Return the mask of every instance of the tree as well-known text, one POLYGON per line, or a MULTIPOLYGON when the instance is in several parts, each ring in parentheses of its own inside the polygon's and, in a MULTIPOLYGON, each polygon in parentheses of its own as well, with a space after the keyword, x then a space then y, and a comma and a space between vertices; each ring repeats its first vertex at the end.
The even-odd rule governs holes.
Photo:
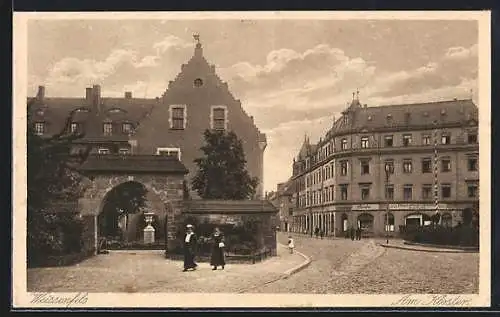
POLYGON ((242 143, 238 138, 234 132, 216 131, 205 130, 204 135, 205 143, 201 148, 204 156, 193 161, 198 165, 198 170, 192 181, 192 186, 203 199, 217 199, 240 200, 251 198, 255 193, 258 182, 258 178, 252 178, 246 169, 246 161, 242 143))
POLYGON ((80 226, 79 221, 73 214, 64 213, 56 214, 45 212, 52 203, 58 201, 75 201, 83 193, 82 176, 78 173, 77 168, 86 158, 91 149, 85 149, 77 153, 71 152, 74 141, 84 135, 70 132, 70 126, 75 112, 70 113, 62 130, 58 133, 49 137, 43 137, 36 135, 33 129, 31 118, 32 108, 35 102, 32 98, 28 103, 27 148, 27 233, 28 261, 52 253, 64 252, 67 248, 61 240, 61 233, 67 232, 72 233, 77 232, 80 226))

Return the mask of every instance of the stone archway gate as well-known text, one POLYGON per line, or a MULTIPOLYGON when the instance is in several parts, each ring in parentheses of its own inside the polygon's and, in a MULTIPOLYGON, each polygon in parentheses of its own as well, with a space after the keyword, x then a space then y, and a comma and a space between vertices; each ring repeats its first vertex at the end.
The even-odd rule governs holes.
POLYGON ((167 212, 166 216, 167 230, 166 234, 168 250, 175 239, 175 219, 182 214, 184 190, 184 177, 188 172, 185 166, 175 157, 151 155, 91 155, 79 169, 86 177, 87 184, 83 196, 78 203, 78 210, 84 221, 85 225, 83 237, 85 251, 89 254, 97 252, 98 236, 98 225, 97 218, 103 207, 103 200, 108 192, 120 184, 131 181, 141 183, 148 190, 156 194, 163 203, 167 212))

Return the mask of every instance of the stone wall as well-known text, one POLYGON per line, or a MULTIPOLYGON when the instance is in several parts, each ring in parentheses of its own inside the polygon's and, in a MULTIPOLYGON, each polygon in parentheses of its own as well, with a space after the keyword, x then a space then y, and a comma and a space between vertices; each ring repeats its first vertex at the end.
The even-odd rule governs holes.
MULTIPOLYGON (((169 240, 169 248, 167 254, 169 258, 176 258, 182 247, 182 238, 187 223, 195 225, 195 232, 200 236, 202 235, 208 237, 211 232, 202 233, 200 228, 215 227, 215 226, 226 227, 240 227, 247 223, 255 223, 257 227, 255 239, 256 244, 255 253, 267 251, 267 255, 275 256, 277 247, 276 234, 276 229, 279 224, 278 212, 275 208, 260 201, 254 201, 253 206, 251 201, 206 201, 200 200, 196 201, 186 201, 184 205, 184 212, 180 215, 176 215, 175 230, 177 237, 172 236, 173 240, 169 240), (262 204, 266 204, 263 210, 262 204), (199 207, 203 204, 203 208, 199 207)), ((174 232, 172 229, 168 232, 174 232)))

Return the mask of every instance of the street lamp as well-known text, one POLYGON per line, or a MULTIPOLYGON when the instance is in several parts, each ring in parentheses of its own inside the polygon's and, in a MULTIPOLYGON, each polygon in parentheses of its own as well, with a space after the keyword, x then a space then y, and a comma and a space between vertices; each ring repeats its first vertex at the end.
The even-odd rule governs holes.
MULTIPOLYGON (((385 173, 386 177, 385 181, 386 185, 386 192, 387 194, 389 180, 390 174, 392 174, 394 170, 394 166, 391 164, 386 163, 385 166, 385 173)), ((386 242, 388 245, 389 241, 389 227, 390 229, 389 222, 389 201, 387 201, 386 214, 386 229, 385 227, 386 233, 386 242)), ((390 197, 385 198, 388 200, 389 198, 390 197)))

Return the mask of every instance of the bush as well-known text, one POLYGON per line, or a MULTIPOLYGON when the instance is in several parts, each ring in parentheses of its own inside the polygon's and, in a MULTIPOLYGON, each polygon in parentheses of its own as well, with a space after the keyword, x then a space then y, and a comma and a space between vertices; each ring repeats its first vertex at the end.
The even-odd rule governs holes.
POLYGON ((400 226, 400 232, 404 240, 416 243, 433 244, 440 245, 459 246, 474 247, 479 246, 479 229, 474 227, 461 225, 454 227, 445 227, 436 225, 438 226, 428 226, 410 227, 400 226))
POLYGON ((51 256, 60 256, 80 253, 83 248, 82 234, 83 232, 83 221, 77 217, 72 213, 49 214, 39 210, 39 212, 32 212, 28 214, 27 247, 27 254, 29 265, 33 265, 51 256))

